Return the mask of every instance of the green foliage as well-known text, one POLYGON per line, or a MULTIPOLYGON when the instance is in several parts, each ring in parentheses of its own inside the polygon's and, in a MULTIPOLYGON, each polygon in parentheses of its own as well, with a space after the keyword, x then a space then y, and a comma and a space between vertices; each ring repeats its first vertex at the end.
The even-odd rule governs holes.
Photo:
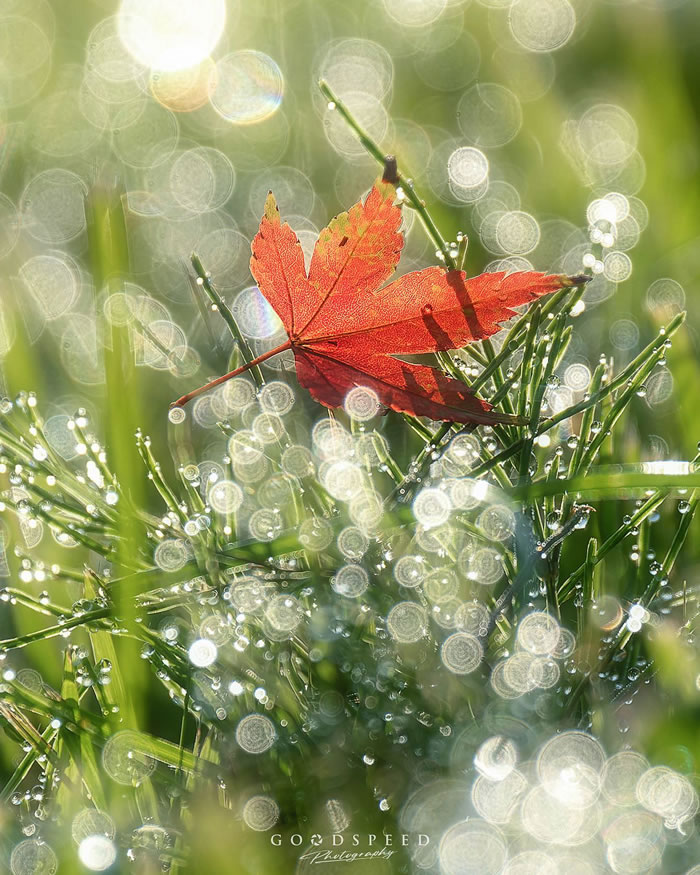
MULTIPOLYGON (((234 411, 219 426, 230 447, 219 476, 197 467, 191 417, 169 425, 177 476, 167 475, 149 438, 136 434, 142 469, 127 468, 139 502, 82 409, 69 423, 79 454, 69 463, 56 452, 32 394, 6 402, 0 432, 6 523, 30 544, 30 530, 44 525, 64 547, 60 561, 47 563, 31 548, 14 550, 21 583, 2 591, 17 631, 1 643, 6 667, 2 706, 7 740, 22 741, 26 752, 6 783, 5 797, 38 812, 56 849, 69 850, 53 831, 91 805, 108 813, 135 856, 185 869, 199 832, 220 807, 238 817, 254 787, 265 788, 294 832, 298 821, 326 832, 318 803, 335 787, 367 831, 399 829, 406 779, 425 759, 438 773, 455 774, 452 736, 506 720, 509 698, 531 695, 488 679, 486 668, 507 656, 519 618, 543 609, 579 636, 561 655, 569 678, 540 699, 533 740, 540 741, 551 726, 592 728, 615 746, 615 698, 642 689, 674 645, 666 618, 678 600, 668 584, 697 506, 694 465, 616 465, 611 445, 639 391, 662 359, 683 318, 678 316, 619 373, 603 358, 583 399, 553 412, 551 401, 582 289, 564 290, 519 317, 504 334, 499 352, 489 341, 453 355, 449 363, 487 398, 531 419, 525 430, 499 426, 480 432, 411 420, 413 438, 392 414, 372 430, 342 412, 312 426, 319 414, 309 402, 293 418, 272 416, 280 431, 263 444, 234 411), (458 625, 448 615, 462 604, 478 615, 479 671, 451 666, 444 642, 458 625), (285 493, 264 500, 258 478, 245 488, 247 501, 257 492, 263 526, 242 517, 241 457, 261 458, 285 493), (65 653, 59 687, 15 668, 19 655, 52 638, 65 653), (313 427, 318 467, 290 474, 289 448, 313 427), (137 649, 148 672, 138 701, 130 677, 137 649), (450 519, 431 503, 437 493, 454 496, 450 519), (23 802, 22 789, 45 775, 33 802, 23 802), (669 544, 664 537, 677 503, 682 512, 669 544), (349 530, 363 545, 354 553, 341 545, 349 530), (665 548, 666 558, 647 567, 649 555, 665 548), (435 587, 456 587, 453 598, 436 595, 435 587), (37 582, 63 597, 34 592, 37 582), (146 824, 128 838, 136 818, 146 824)), ((250 829, 238 838, 259 860, 272 852, 250 829)), ((687 637, 692 602, 684 588, 682 634, 687 637)))
MULTIPOLYGON (((678 46, 697 13, 689 6, 665 19, 644 7, 635 36, 620 37, 631 95, 648 164, 645 198, 656 218, 631 280, 601 304, 580 288, 562 290, 519 316, 496 337, 433 361, 504 411, 529 417, 529 426, 469 429, 392 414, 367 419, 315 407, 287 371, 261 367, 205 399, 205 406, 167 419, 167 402, 194 379, 236 367, 259 354, 201 251, 186 265, 167 263, 112 172, 104 141, 69 159, 91 167, 82 268, 95 306, 96 356, 75 359, 100 375, 92 382, 60 373, 69 331, 50 330, 33 346, 32 305, 22 298, 2 373, 8 395, 0 406, 2 632, 0 718, 3 824, 0 869, 23 842, 68 873, 85 871, 76 854, 84 837, 103 837, 118 856, 111 872, 294 872, 314 833, 430 833, 430 850, 396 847, 386 872, 436 871, 442 833, 489 820, 477 790, 506 759, 514 743, 524 783, 505 802, 510 823, 485 826, 484 861, 505 834, 513 852, 540 850, 559 871, 615 863, 618 871, 686 871, 700 856, 694 827, 699 763, 696 550, 692 534, 700 484, 697 468, 694 336, 676 305, 639 308, 644 286, 661 273, 692 281, 693 257, 682 244, 696 234, 698 212, 684 163, 667 157, 695 150, 691 102, 677 81, 695 70, 678 46), (164 339, 142 298, 138 265, 149 259, 148 281, 192 295, 176 304, 189 322, 185 349, 164 339), (541 804, 560 836, 533 819, 551 741, 564 739, 574 790, 555 798, 563 819, 541 804), (631 347, 616 346, 607 328, 632 313, 644 340, 631 347), (674 400, 646 405, 644 395, 667 366, 676 378, 674 400), (595 362, 581 391, 562 392, 565 368, 583 358, 595 362), (613 763, 632 789, 618 806, 614 798, 613 763)), ((408 238, 423 259, 423 230, 440 262, 481 266, 487 254, 477 212, 447 200, 401 140, 374 142, 330 85, 320 89, 372 158, 354 157, 353 182, 370 183, 389 148, 397 152, 406 214, 418 219, 408 238)), ((554 154, 562 114, 561 95, 552 90, 533 104, 526 137, 494 154, 517 166, 532 207, 582 222, 585 194, 554 154)), ((434 135, 457 113, 455 93, 436 100, 424 71, 443 69, 441 51, 425 45, 412 60, 417 35, 368 6, 374 40, 395 40, 397 75, 394 114, 424 120, 434 135)), ((302 96, 300 67, 313 37, 349 11, 292 4, 283 16, 288 39, 300 41, 288 64, 288 91, 302 96)), ((345 208, 337 161, 313 141, 314 188, 345 208)), ((557 80, 562 89, 591 75, 590 57, 577 44, 557 80)), ((619 10, 591 4, 590 28, 603 52, 619 10)), ((301 167, 314 132, 299 124, 284 161, 301 167)), ((486 44, 498 13, 474 2, 470 26, 486 44)), ((267 140, 236 152, 249 126, 203 136, 239 138, 221 147, 247 161, 267 140)), ((250 224, 243 198, 231 207, 247 235, 250 224)), ((596 197, 623 180, 589 182, 596 197)), ((7 306, 3 288, 0 340, 6 340, 7 306)))

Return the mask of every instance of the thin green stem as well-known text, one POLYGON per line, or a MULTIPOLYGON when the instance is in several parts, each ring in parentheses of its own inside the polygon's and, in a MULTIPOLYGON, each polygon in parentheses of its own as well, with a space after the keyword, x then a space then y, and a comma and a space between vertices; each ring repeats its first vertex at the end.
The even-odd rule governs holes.
POLYGON ((191 256, 191 262, 197 276, 197 283, 205 292, 209 298, 213 307, 222 316, 241 352, 246 363, 250 369, 256 385, 260 386, 265 382, 262 373, 256 362, 256 358, 247 340, 243 335, 230 309, 221 297, 213 284, 198 255, 194 252, 191 256))
MULTIPOLYGON (((410 180, 408 180, 397 170, 395 185, 400 188, 406 201, 417 213, 436 248, 441 254, 441 258, 448 270, 457 270, 457 265, 448 245, 440 233, 427 208, 425 203, 417 194, 410 180)), ((323 95, 329 102, 329 108, 337 112, 354 132, 365 149, 380 165, 384 166, 387 156, 361 126, 351 113, 347 106, 333 91, 325 80, 320 80, 318 84, 323 95)))
MULTIPOLYGON (((540 423, 535 436, 543 434, 563 421, 595 405, 613 393, 630 379, 648 359, 650 355, 657 354, 657 358, 663 357, 663 349, 659 347, 658 337, 648 345, 615 379, 601 388, 599 392, 590 396, 540 423)), ((514 455, 522 448, 523 439, 514 442, 495 456, 483 463, 472 471, 472 476, 480 476, 514 455)), ((665 338, 670 338, 685 320, 685 312, 677 315, 665 329, 665 338)))

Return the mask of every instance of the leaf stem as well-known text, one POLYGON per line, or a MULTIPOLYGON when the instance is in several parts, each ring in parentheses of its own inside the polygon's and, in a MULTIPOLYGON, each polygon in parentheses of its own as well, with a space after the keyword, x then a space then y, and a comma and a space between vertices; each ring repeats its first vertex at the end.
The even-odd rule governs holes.
POLYGON ((268 351, 235 369, 182 396, 170 405, 172 407, 183 407, 187 402, 209 390, 257 366, 272 357, 287 350, 291 349, 291 341, 287 340, 286 342, 273 349, 268 351))

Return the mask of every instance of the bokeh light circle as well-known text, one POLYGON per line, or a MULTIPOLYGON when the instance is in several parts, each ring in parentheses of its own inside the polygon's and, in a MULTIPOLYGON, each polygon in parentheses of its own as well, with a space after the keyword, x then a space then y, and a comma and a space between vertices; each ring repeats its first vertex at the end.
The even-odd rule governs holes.
POLYGON ((237 726, 235 733, 236 742, 247 753, 258 755, 270 749, 276 741, 277 735, 274 725, 268 717, 260 714, 251 714, 241 719, 237 726))
POLYGON ((242 816, 245 823, 248 828, 260 832, 269 830, 278 821, 280 814, 280 809, 275 800, 268 796, 260 795, 256 795, 247 800, 243 808, 242 816))
POLYGON ((369 577, 365 569, 358 565, 351 564, 340 568, 332 580, 332 588, 339 594, 347 598, 354 598, 359 596, 366 591, 369 585, 369 577))
POLYGON ((448 4, 448 0, 383 0, 384 6, 389 16, 401 27, 424 27, 435 21, 444 11, 448 4))
POLYGON ((478 638, 468 632, 460 631, 449 636, 444 642, 441 648, 441 659, 446 668, 451 672, 458 675, 467 674, 475 670, 483 659, 483 648, 478 638))
POLYGON ((411 643, 419 640, 427 633, 427 616, 423 607, 415 602, 406 601, 397 604, 390 610, 387 619, 387 629, 394 640, 400 643, 411 643))
POLYGON ((516 0, 509 12, 509 25, 514 38, 523 48, 535 52, 549 52, 560 48, 568 42, 574 32, 576 21, 576 13, 569 0, 516 0))
POLYGON ((169 0, 121 0, 117 16, 118 33, 125 47, 142 65, 156 70, 173 71, 188 69, 200 63, 212 52, 222 35, 226 20, 226 0, 199 0, 195 3, 179 2, 174 3, 169 0))
POLYGON ((280 330, 281 321, 269 303, 256 286, 252 286, 238 293, 232 305, 231 310, 242 333, 249 338, 260 339, 271 337, 280 330))
POLYGON ((263 121, 275 113, 281 104, 284 91, 284 78, 278 65, 271 57, 262 52, 251 50, 240 50, 227 55, 217 62, 216 72, 217 80, 211 98, 211 105, 221 117, 230 122, 237 125, 255 124, 263 121))
POLYGON ((102 764, 106 773, 117 783, 128 786, 138 786, 153 773, 156 767, 155 759, 151 755, 151 743, 148 736, 132 730, 123 730, 111 736, 107 741, 102 752, 102 764))
POLYGON ((502 84, 485 82, 477 84, 468 89, 459 101, 457 110, 459 126, 468 142, 479 148, 491 148, 503 146, 515 137, 522 124, 522 110, 517 96, 502 84))
POLYGON ((13 875, 54 875, 58 870, 58 860, 52 848, 44 842, 34 839, 28 839, 21 842, 14 847, 10 859, 10 868, 13 875))
POLYGON ((92 871, 103 871, 111 867, 115 861, 117 856, 117 850, 112 840, 107 836, 100 834, 95 834, 86 837, 81 841, 78 850, 78 856, 82 864, 88 869, 92 871))
POLYGON ((497 828, 477 819, 456 824, 448 829, 443 836, 439 847, 440 871, 446 875, 498 875, 502 870, 507 858, 507 847, 504 837, 497 828))
POLYGON ((465 188, 474 188, 482 184, 488 176, 489 167, 487 158, 480 150, 473 147, 462 147, 455 150, 448 159, 448 174, 450 179, 455 185, 465 188))

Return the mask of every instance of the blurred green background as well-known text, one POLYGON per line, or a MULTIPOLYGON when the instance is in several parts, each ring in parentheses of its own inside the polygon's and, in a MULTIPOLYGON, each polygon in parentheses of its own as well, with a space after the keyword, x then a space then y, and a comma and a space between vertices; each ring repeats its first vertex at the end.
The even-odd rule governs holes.
MULTIPOLYGON (((699 102, 700 3, 656 0, 519 0, 258 1, 217 3, 112 3, 102 0, 0 0, 0 390, 11 398, 20 390, 35 390, 56 451, 71 460, 66 422, 79 406, 86 408, 136 503, 160 507, 144 484, 132 437, 138 426, 179 461, 195 452, 172 444, 165 413, 171 399, 229 368, 231 352, 223 324, 208 308, 191 274, 189 255, 195 250, 258 353, 273 345, 265 325, 270 316, 250 287, 249 248, 269 188, 309 253, 319 229, 366 191, 379 171, 316 88, 323 76, 385 152, 395 153, 449 241, 461 231, 469 236, 468 273, 505 267, 579 273, 585 265, 596 272, 560 373, 562 405, 580 399, 602 352, 624 367, 673 314, 688 307, 688 322, 616 440, 616 462, 692 458, 700 435, 697 290, 700 279, 699 102)), ((167 694, 148 683, 149 667, 126 645, 123 656, 135 707, 152 727, 175 741, 179 730, 161 710, 167 694)), ((436 263, 435 254, 418 222, 409 218, 402 272, 436 263)), ((650 748, 671 751, 691 744, 695 690, 670 690, 689 704, 671 739, 649 739, 650 748)), ((198 458, 207 458, 218 413, 206 396, 193 409, 198 458)), ((61 683, 55 641, 35 646, 31 658, 49 684, 61 683)), ((37 628, 35 616, 1 608, 2 638, 37 628)), ((33 550, 31 536, 4 525, 4 573, 15 571, 14 537, 33 550)), ((680 575, 692 582, 699 552, 691 539, 680 575)), ((65 549, 44 535, 43 560, 60 561, 65 549)), ((673 676, 674 647, 661 641, 662 670, 673 676)), ((2 742, 6 769, 14 763, 15 748, 2 742)))

